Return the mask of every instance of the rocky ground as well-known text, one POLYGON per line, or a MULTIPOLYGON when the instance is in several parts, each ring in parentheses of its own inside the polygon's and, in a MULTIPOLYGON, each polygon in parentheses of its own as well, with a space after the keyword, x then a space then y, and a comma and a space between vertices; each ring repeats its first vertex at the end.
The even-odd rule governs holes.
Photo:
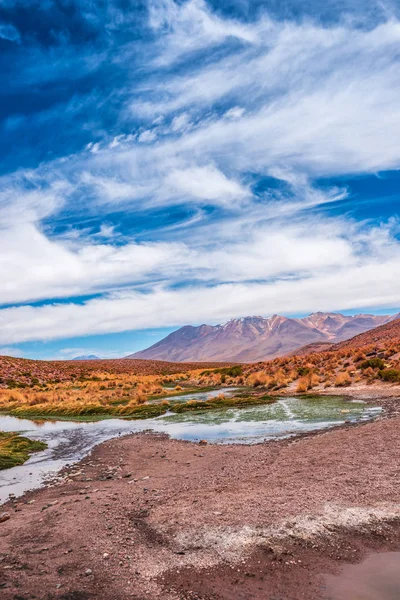
MULTIPOLYGON (((349 386, 341 387, 334 387, 316 386, 306 394, 311 395, 332 395, 347 396, 351 398, 365 401, 369 403, 376 401, 378 404, 387 408, 389 407, 391 416, 395 413, 400 414, 400 388, 398 384, 389 384, 376 381, 369 384, 364 381, 360 381, 349 386)), ((291 396, 296 395, 296 382, 293 382, 285 388, 274 393, 274 395, 285 396, 291 396)))
POLYGON ((1 507, 0 512, 8 513, 0 524, 0 595, 3 600, 53 599, 72 600, 119 600, 133 598, 137 600, 289 600, 326 598, 323 574, 337 571, 344 562, 358 561, 371 550, 400 550, 400 417, 396 415, 397 400, 388 398, 388 409, 392 417, 357 426, 349 426, 291 440, 250 446, 212 446, 171 440, 164 436, 149 434, 135 435, 108 442, 96 448, 88 458, 64 472, 51 486, 28 494, 1 507))

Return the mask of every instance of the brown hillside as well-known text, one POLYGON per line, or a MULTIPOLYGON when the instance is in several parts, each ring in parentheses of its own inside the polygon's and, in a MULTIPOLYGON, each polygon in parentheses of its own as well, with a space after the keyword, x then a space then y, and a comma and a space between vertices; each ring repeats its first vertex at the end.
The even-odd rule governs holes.
POLYGON ((121 374, 138 375, 167 375, 186 372, 197 369, 221 367, 225 364, 211 362, 207 363, 182 363, 148 360, 133 360, 121 359, 78 361, 47 361, 33 360, 4 356, 0 356, 0 387, 12 387, 17 384, 30 386, 39 383, 53 382, 54 383, 66 381, 76 378, 87 378, 99 372, 103 372, 115 375, 121 374))
POLYGON ((385 347, 388 344, 400 342, 400 319, 395 320, 358 335, 348 340, 339 343, 332 346, 332 350, 339 350, 349 348, 359 348, 367 346, 385 347))

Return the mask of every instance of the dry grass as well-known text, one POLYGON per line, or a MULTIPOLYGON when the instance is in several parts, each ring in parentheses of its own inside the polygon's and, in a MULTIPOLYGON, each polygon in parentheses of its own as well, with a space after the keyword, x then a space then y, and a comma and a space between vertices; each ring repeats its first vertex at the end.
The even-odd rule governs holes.
MULTIPOLYGON (((185 373, 178 373, 164 376, 154 375, 141 375, 121 374, 114 376, 104 372, 97 372, 91 380, 78 381, 74 380, 50 384, 43 387, 0 389, 0 411, 16 415, 66 415, 82 416, 111 414, 115 415, 128 415, 137 413, 137 409, 145 404, 149 399, 171 396, 183 389, 180 385, 176 385, 177 381, 188 382, 189 376, 185 373)), ((195 381, 200 371, 195 369, 189 377, 195 381)), ((193 389, 189 382, 189 389, 193 389)))
POLYGON ((377 381, 395 385, 399 383, 395 371, 400 371, 400 340, 396 343, 392 338, 387 348, 382 343, 369 345, 361 348, 348 347, 326 352, 315 352, 311 354, 284 357, 261 363, 247 365, 243 367, 244 372, 242 378, 245 384, 254 387, 261 387, 276 393, 284 387, 294 392, 305 393, 311 390, 315 391, 328 389, 334 387, 345 387, 357 383, 372 384, 377 381))
MULTIPOLYGON (((188 364, 161 363, 156 361, 94 361, 89 365, 76 365, 69 363, 63 369, 61 378, 37 380, 33 376, 33 371, 26 372, 28 362, 31 369, 33 361, 24 361, 0 357, 0 372, 4 372, 4 361, 14 369, 14 378, 9 382, 3 380, 0 390, 0 411, 16 415, 69 416, 119 415, 140 418, 157 414, 168 406, 168 397, 187 391, 209 387, 246 385, 255 389, 253 395, 259 394, 258 390, 265 390, 270 394, 279 394, 284 388, 291 392, 305 393, 311 390, 315 392, 362 383, 371 384, 400 385, 400 344, 391 339, 387 348, 381 345, 371 345, 361 348, 349 347, 333 351, 278 358, 263 363, 235 366, 204 369, 204 364, 190 369, 188 364), (154 405, 147 402, 158 398, 165 400, 154 405), (23 380, 29 377, 31 382, 28 386, 23 380), (168 373, 165 369, 174 371, 168 373)), ((37 368, 53 376, 56 363, 41 363, 37 368)))
POLYGON ((352 381, 352 380, 348 372, 340 372, 337 376, 334 383, 335 387, 343 387, 351 385, 352 381))

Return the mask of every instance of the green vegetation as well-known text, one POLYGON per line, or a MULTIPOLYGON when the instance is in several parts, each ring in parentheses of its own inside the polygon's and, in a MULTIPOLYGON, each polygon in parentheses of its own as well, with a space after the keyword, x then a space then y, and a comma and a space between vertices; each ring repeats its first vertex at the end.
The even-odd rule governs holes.
POLYGON ((47 407, 42 405, 39 409, 37 406, 25 406, 7 411, 0 411, 4 414, 32 419, 37 418, 41 419, 58 418, 67 418, 75 420, 92 420, 92 418, 99 419, 111 417, 128 417, 132 419, 145 419, 155 417, 165 413, 168 408, 162 404, 146 404, 130 406, 118 406, 114 407, 110 406, 106 407, 95 404, 89 404, 82 406, 64 405, 51 405, 47 407))
POLYGON ((382 359, 378 358, 372 358, 367 360, 366 360, 361 363, 360 368, 364 370, 369 368, 370 367, 373 369, 384 369, 385 365, 384 361, 382 359))
POLYGON ((0 470, 23 464, 29 458, 31 453, 43 450, 48 447, 44 442, 32 440, 14 433, 10 433, 0 432, 0 470))
POLYGON ((200 375, 201 376, 206 376, 211 374, 212 373, 220 374, 225 376, 232 377, 238 377, 242 375, 243 373, 243 367, 240 365, 236 365, 231 367, 226 367, 210 370, 203 371, 200 375))
POLYGON ((198 401, 194 400, 181 404, 177 404, 170 407, 171 412, 179 413, 197 410, 207 410, 225 408, 241 408, 259 405, 271 404, 275 402, 277 399, 267 395, 251 396, 243 396, 225 397, 223 395, 211 398, 205 401, 198 401))
POLYGON ((310 368, 306 367, 300 367, 298 370, 298 377, 304 377, 304 376, 309 374, 310 372, 310 368))
POLYGON ((384 381, 389 382, 396 383, 400 382, 400 370, 394 369, 384 369, 379 371, 379 377, 384 381))
POLYGON ((214 386, 201 386, 203 387, 195 386, 188 386, 183 389, 176 391, 176 383, 174 386, 168 388, 172 391, 168 392, 149 395, 147 399, 148 401, 159 400, 167 400, 171 399, 175 397, 185 396, 191 394, 197 393, 208 392, 218 389, 214 386))

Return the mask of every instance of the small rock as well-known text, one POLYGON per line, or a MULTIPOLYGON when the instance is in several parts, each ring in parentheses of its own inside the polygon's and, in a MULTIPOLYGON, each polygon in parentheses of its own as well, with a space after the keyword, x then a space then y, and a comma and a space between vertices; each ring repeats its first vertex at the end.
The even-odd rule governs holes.
POLYGON ((109 553, 105 552, 104 554, 103 552, 103 559, 105 560, 109 559, 109 555, 110 557, 109 553))
POLYGON ((90 576, 92 574, 92 570, 88 568, 88 569, 85 570, 85 574, 86 576, 90 576))
POLYGON ((202 439, 202 440, 199 441, 199 445, 206 446, 204 445, 208 445, 208 444, 207 440, 202 439))
POLYGON ((0 523, 4 522, 10 519, 10 514, 7 512, 2 512, 4 513, 0 513, 0 523))

